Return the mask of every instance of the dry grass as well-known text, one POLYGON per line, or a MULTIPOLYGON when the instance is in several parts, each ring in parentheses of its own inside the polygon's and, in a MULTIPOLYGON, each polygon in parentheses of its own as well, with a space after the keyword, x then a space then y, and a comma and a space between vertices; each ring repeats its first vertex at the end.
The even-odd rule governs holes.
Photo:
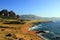
MULTIPOLYGON (((10 21, 8 22, 13 21, 17 21, 19 20, 1 20, 0 22, 0 26, 3 26, 1 27, 0 28, 0 40, 15 40, 15 37, 14 39, 12 35, 10 38, 5 35, 9 33, 16 36, 18 38, 16 40, 22 39, 23 40, 23 39, 26 40, 42 40, 42 38, 41 38, 36 35, 36 31, 28 31, 28 28, 32 26, 33 24, 31 23, 40 22, 47 22, 43 20, 44 21, 40 20, 35 20, 25 21, 24 20, 25 24, 5 24, 3 23, 10 21), (4 27, 8 27, 9 28, 4 28, 4 27)), ((19 22, 20 22, 21 21, 19 21, 19 22)))

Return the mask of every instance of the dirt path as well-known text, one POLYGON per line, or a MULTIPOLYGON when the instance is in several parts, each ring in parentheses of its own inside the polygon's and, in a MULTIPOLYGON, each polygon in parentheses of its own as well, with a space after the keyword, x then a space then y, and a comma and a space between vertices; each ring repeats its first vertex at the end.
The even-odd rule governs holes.
POLYGON ((36 31, 28 31, 28 28, 32 26, 32 25, 34 25, 29 22, 28 22, 21 27, 21 31, 22 33, 26 33, 30 34, 34 36, 34 40, 42 40, 42 38, 41 38, 36 35, 36 31))

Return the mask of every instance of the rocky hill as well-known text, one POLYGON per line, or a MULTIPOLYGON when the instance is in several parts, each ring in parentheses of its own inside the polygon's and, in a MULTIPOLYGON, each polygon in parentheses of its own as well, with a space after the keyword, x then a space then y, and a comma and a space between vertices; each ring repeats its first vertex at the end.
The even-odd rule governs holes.
POLYGON ((19 18, 20 18, 18 14, 17 16, 16 13, 12 11, 9 11, 5 9, 4 9, 0 11, 0 18, 10 19, 19 18))

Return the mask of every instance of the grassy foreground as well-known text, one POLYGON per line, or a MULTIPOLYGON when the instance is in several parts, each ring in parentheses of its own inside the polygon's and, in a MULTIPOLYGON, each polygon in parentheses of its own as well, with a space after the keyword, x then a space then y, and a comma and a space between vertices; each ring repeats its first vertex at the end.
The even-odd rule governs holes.
POLYGON ((46 21, 42 20, 44 21, 40 20, 36 20, 24 21, 21 22, 20 20, 0 20, 0 40, 44 40, 36 35, 36 31, 28 31, 28 28, 32 26, 34 24, 32 23, 41 22, 48 22, 46 21))

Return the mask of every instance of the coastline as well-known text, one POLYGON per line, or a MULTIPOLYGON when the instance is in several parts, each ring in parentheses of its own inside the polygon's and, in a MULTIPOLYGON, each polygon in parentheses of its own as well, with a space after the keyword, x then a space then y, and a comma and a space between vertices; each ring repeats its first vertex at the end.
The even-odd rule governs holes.
POLYGON ((35 24, 31 24, 31 22, 27 22, 27 23, 21 26, 21 31, 22 33, 26 33, 30 34, 34 36, 34 38, 38 38, 33 40, 43 40, 43 38, 37 35, 37 32, 36 34, 37 31, 28 31, 29 27, 31 27, 35 24))
MULTIPOLYGON (((3 27, 8 27, 8 28, 4 28, 4 31, 3 32, 4 32, 2 36, 2 39, 4 36, 3 35, 5 35, 4 33, 8 34, 8 33, 12 35, 15 35, 17 39, 21 39, 22 38, 26 40, 43 40, 43 38, 40 36, 37 35, 37 33, 36 33, 37 31, 30 31, 28 29, 34 25, 36 25, 34 23, 37 23, 40 22, 40 21, 36 20, 36 21, 32 21, 32 20, 31 21, 24 21, 25 22, 25 24, 21 24, 21 25, 20 24, 3 24, 5 21, 4 22, 0 22, 0 26, 4 26, 2 27, 3 28, 3 27)), ((41 22, 44 22, 44 21, 41 21, 41 22)), ((13 38, 13 36, 10 37, 13 38)), ((0 31, 1 34, 2 32, 0 31)), ((7 36, 6 37, 7 38, 7 36)), ((10 22, 10 21, 9 21, 10 22)), ((46 21, 45 21, 46 22, 46 21)), ((2 29, 1 30, 2 30, 2 29)), ((1 38, 0 38, 1 39, 1 38)), ((5 38, 4 38, 5 39, 5 38)))

